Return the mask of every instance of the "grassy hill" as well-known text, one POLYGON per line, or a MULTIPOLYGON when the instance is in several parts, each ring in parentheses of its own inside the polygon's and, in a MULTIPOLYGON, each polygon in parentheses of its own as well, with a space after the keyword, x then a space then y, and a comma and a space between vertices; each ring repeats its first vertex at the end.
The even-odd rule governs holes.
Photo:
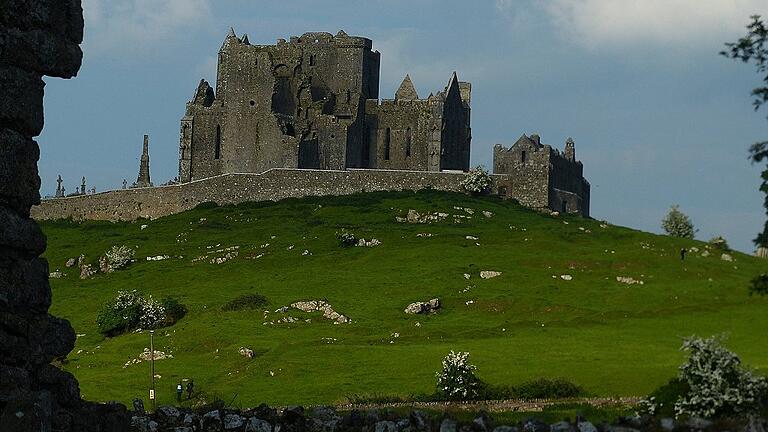
POLYGON ((654 235, 573 216, 545 216, 507 201, 436 192, 406 192, 303 199, 198 209, 157 220, 126 223, 44 221, 51 271, 59 269, 67 275, 51 281, 54 299, 51 313, 69 319, 80 336, 64 367, 76 375, 86 399, 124 401, 146 396, 150 375, 148 362, 123 366, 150 345, 147 331, 104 339, 95 323, 99 308, 120 290, 137 290, 157 298, 172 295, 188 306, 189 314, 174 326, 156 331, 156 348, 174 356, 156 363, 159 403, 172 402, 175 384, 182 378, 193 378, 197 389, 240 405, 343 402, 348 395, 407 395, 433 392, 441 358, 451 350, 469 351, 482 379, 495 385, 512 385, 542 377, 564 377, 582 386, 592 395, 644 395, 673 376, 684 355, 678 350, 682 336, 728 334, 727 344, 749 365, 768 371, 768 299, 748 296, 748 280, 768 268, 768 262, 735 252, 733 262, 721 261, 719 252, 703 257, 704 243, 654 235), (67 259, 83 254, 94 264, 111 246, 125 244, 137 249, 136 262, 124 270, 80 281, 78 268, 64 268, 67 259), (274 311, 296 301, 322 299, 353 321, 349 324, 334 324, 317 313, 274 311), (222 305, 242 294, 261 293, 270 301, 266 307, 251 311, 223 312, 222 305), (340 248, 335 233, 343 229, 381 242, 381 246, 340 248), (408 303, 440 297, 444 308, 429 316, 403 314, 408 303), (423 224, 398 222, 411 208, 422 214, 447 213, 444 219, 423 224), (220 265, 210 261, 231 252, 236 245, 238 256, 220 265), (682 263, 678 255, 681 247, 698 248, 682 263), (252 348, 256 356, 249 360, 238 353, 240 347, 252 348), (502 271, 498 278, 480 279, 480 271, 502 271), (644 285, 617 282, 617 275, 643 281, 644 285), (146 256, 171 255, 167 261, 146 261, 146 256), (276 322, 287 316, 299 319, 294 323, 276 322))

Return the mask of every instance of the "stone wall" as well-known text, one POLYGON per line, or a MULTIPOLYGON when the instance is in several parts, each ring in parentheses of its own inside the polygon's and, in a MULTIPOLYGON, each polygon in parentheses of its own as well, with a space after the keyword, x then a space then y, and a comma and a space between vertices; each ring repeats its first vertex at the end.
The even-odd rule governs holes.
POLYGON ((47 262, 40 257, 46 247, 46 239, 39 227, 30 217, 30 207, 40 202, 37 162, 39 155, 39 146, 32 138, 40 134, 43 127, 43 75, 65 78, 74 77, 81 66, 82 53, 79 47, 83 37, 83 18, 80 0, 4 0, 0 7, 0 86, 4 90, 0 102, 0 428, 3 432, 30 431, 125 431, 129 423, 125 407, 114 405, 91 405, 81 401, 78 384, 74 377, 51 364, 53 360, 65 357, 74 347, 75 334, 69 322, 47 314, 51 301, 47 262))
POLYGON ((333 195, 346 195, 359 192, 433 189, 459 192, 463 190, 460 183, 464 177, 464 173, 451 173, 353 169, 340 171, 289 169, 273 169, 261 174, 227 174, 191 182, 161 187, 118 190, 82 196, 47 199, 32 209, 32 217, 39 220, 66 218, 77 220, 95 219, 100 220, 133 220, 139 218, 156 218, 188 210, 203 202, 215 202, 221 205, 255 201, 277 200, 294 197, 333 195))

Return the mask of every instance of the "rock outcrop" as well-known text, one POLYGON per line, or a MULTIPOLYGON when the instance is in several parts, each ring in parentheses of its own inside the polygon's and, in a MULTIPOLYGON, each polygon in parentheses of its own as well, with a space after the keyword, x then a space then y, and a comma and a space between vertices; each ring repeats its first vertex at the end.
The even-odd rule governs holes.
POLYGON ((95 405, 81 402, 78 384, 74 377, 50 364, 53 360, 65 357, 74 348, 75 334, 68 322, 49 315, 48 310, 51 303, 48 262, 40 257, 46 247, 46 239, 39 227, 30 217, 30 208, 40 202, 38 169, 39 147, 33 138, 41 133, 43 126, 43 75, 70 78, 76 75, 82 61, 83 16, 80 0, 5 0, 0 8, 0 82, 4 93, 0 100, 0 430, 5 432, 26 431, 127 431, 128 417, 125 407, 118 405, 95 405))

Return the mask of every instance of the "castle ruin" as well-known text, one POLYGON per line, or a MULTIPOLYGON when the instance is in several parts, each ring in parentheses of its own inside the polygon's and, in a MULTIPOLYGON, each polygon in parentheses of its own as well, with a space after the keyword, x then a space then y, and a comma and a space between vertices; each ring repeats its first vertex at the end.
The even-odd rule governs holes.
POLYGON ((231 29, 219 52, 217 77, 215 90, 205 80, 201 81, 181 123, 180 136, 179 179, 181 183, 228 173, 261 173, 273 168, 340 170, 359 168, 426 171, 465 170, 469 168, 470 142, 470 83, 459 82, 455 72, 445 89, 424 99, 419 98, 407 75, 394 99, 378 102, 380 53, 372 50, 371 39, 349 36, 341 30, 335 35, 328 33, 306 33, 289 41, 279 40, 276 45, 251 45, 246 34, 239 38, 231 29))
MULTIPOLYGON (((58 218, 128 220, 144 217, 154 218, 183 211, 208 200, 222 204, 313 195, 336 195, 367 191, 434 189, 462 192, 462 181, 469 168, 472 133, 470 124, 472 84, 460 81, 454 71, 445 88, 421 99, 407 74, 392 99, 379 99, 380 52, 374 51, 371 39, 339 33, 311 32, 269 45, 251 45, 247 35, 237 36, 231 28, 219 52, 215 88, 202 79, 180 122, 178 181, 154 188, 150 180, 147 136, 145 140, 137 182, 131 188, 120 190, 81 196, 49 199, 32 209, 35 219, 58 218)), ((491 193, 536 209, 589 216, 590 186, 583 176, 583 164, 575 159, 575 143, 569 138, 563 151, 541 143, 539 135, 523 136, 509 148, 494 146, 491 193)))

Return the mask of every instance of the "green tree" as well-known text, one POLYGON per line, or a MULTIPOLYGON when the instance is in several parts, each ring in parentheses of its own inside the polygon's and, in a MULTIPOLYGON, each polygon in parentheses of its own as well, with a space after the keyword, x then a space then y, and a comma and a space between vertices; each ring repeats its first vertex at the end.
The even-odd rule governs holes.
MULTIPOLYGON (((725 44, 727 48, 719 54, 733 59, 740 60, 745 63, 753 62, 756 66, 757 72, 760 76, 764 75, 763 80, 764 85, 754 88, 751 93, 754 98, 753 105, 756 111, 768 101, 768 22, 764 21, 758 14, 751 17, 752 21, 747 27, 747 34, 735 42, 725 44)), ((762 141, 752 145, 749 150, 752 163, 760 163, 768 159, 768 141, 762 141)), ((768 167, 761 174, 762 182, 759 190, 765 194, 764 206, 768 215, 768 167)), ((761 233, 753 240, 758 247, 768 247, 768 219, 761 233)))
POLYGON ((662 227, 668 235, 677 237, 693 239, 696 231, 692 222, 689 217, 679 210, 679 206, 673 205, 667 214, 662 220, 662 227))

